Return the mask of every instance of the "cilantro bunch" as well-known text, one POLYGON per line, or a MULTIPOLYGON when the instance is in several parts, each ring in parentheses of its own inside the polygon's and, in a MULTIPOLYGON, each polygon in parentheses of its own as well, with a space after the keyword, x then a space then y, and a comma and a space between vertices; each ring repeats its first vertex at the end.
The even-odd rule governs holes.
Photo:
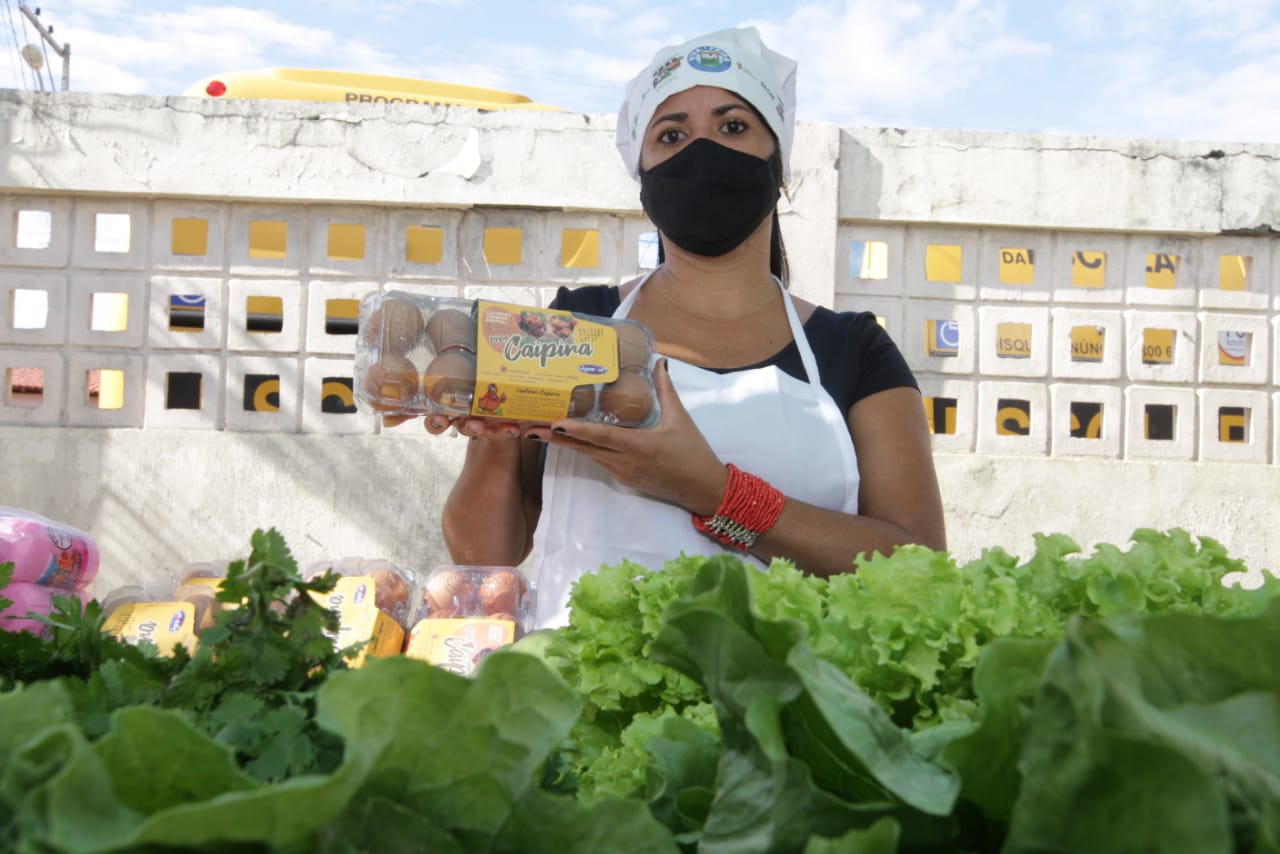
POLYGON ((47 640, 27 633, 0 632, 0 690, 12 690, 24 684, 61 678, 74 701, 80 726, 92 738, 107 732, 114 711, 141 704, 182 711, 194 726, 234 752, 247 774, 265 782, 335 767, 341 756, 341 744, 316 726, 314 692, 330 673, 347 668, 343 654, 334 650, 330 637, 337 628, 335 615, 307 595, 332 589, 336 575, 304 581, 285 542, 276 530, 254 532, 248 558, 231 563, 216 595, 223 605, 213 626, 202 632, 195 653, 180 646, 172 657, 158 656, 153 644, 130 646, 101 630, 106 616, 95 599, 84 606, 73 596, 55 596, 47 640))

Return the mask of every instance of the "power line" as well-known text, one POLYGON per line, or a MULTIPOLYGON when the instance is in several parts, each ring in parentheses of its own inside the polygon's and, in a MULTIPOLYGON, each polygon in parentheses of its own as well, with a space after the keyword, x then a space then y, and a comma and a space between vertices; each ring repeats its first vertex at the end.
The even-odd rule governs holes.
MULTIPOLYGON (((61 89, 66 92, 69 88, 69 73, 70 51, 70 43, 60 45, 52 36, 53 30, 51 26, 46 28, 39 19, 39 8, 33 13, 22 0, 18 0, 18 7, 23 16, 30 21, 40 34, 43 44, 46 48, 44 55, 47 61, 47 46, 52 46, 55 52, 62 60, 62 72, 61 89)), ((39 76, 39 70, 35 68, 36 78, 40 84, 39 88, 43 90, 43 83, 39 76)), ((51 68, 49 72, 51 89, 54 87, 51 68)), ((24 35, 26 31, 26 25, 24 20, 24 35)))

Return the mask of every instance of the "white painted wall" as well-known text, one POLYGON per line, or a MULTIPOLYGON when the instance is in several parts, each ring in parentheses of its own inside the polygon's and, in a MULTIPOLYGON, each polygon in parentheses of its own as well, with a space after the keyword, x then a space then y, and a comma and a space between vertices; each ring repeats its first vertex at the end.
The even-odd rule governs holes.
MULTIPOLYGON (((649 229, 612 144, 613 117, 375 105, 265 103, 0 91, 0 380, 12 368, 41 367, 48 387, 38 408, 0 396, 0 502, 34 510, 91 531, 104 550, 101 590, 242 552, 254 527, 278 526, 302 563, 344 555, 387 557, 416 568, 445 562, 437 515, 460 462, 461 440, 425 436, 416 424, 382 431, 371 417, 321 412, 324 379, 350 372, 351 341, 324 331, 325 303, 385 287, 544 305, 560 284, 623 282, 642 270, 638 236, 649 229), (245 297, 281 296, 286 328, 269 340, 243 331, 245 297), (88 405, 83 376, 96 367, 123 371, 126 404, 108 412, 88 405), (257 371, 281 376, 281 412, 246 412, 241 404, 243 375, 257 371), (565 268, 559 253, 563 229, 597 229, 602 255, 596 268, 565 268), (164 376, 175 371, 202 373, 205 394, 200 411, 164 409, 164 376), (206 331, 193 335, 168 329, 168 296, 189 293, 207 296, 206 331), (247 236, 254 221, 286 221, 290 240, 283 259, 252 257, 247 236), (91 329, 94 292, 129 294, 128 326, 118 333, 91 329), (490 265, 483 254, 484 230, 494 227, 523 229, 520 264, 490 265), (367 230, 366 256, 356 262, 327 257, 329 226, 353 223, 367 230), (404 233, 413 224, 441 229, 443 256, 430 264, 405 260, 404 233), (209 248, 199 257, 170 251, 174 219, 206 221, 209 248), (13 321, 14 292, 45 292, 49 323, 36 331, 13 321), (100 252, 101 214, 129 215, 126 251, 100 252), (49 245, 25 249, 16 223, 31 210, 49 217, 49 245)), ((1280 567, 1280 414, 1280 285, 1274 228, 1280 227, 1280 147, 801 125, 782 219, 797 294, 831 307, 876 310, 911 361, 927 396, 956 400, 956 432, 934 436, 953 552, 966 559, 993 545, 1028 555, 1035 531, 1065 531, 1084 545, 1125 541, 1134 528, 1178 526, 1219 540, 1253 566, 1280 567), (1093 365, 1070 359, 1069 329, 1084 323, 1107 329, 1106 359, 1093 365), (851 243, 884 242, 890 261, 885 279, 859 279, 850 270, 851 243), (1080 250, 1107 253, 1107 286, 1089 290, 1071 284, 1071 257, 1080 250), (963 341, 958 357, 927 356, 923 345, 926 322, 956 319, 963 341), (939 283, 924 276, 929 245, 963 248, 962 281, 939 283), (1066 426, 1073 400, 1104 403, 1102 439, 1072 438, 1066 426), (1034 332, 1031 359, 1001 359, 994 348, 1002 324, 1026 322, 1034 332), (1001 283, 998 255, 1003 248, 1036 250, 1034 284, 1001 283), (1179 356, 1168 366, 1142 362, 1142 331, 1176 329, 1179 356), (999 401, 1011 398, 1032 404, 1029 435, 1000 435, 995 427, 999 401), (1178 406, 1178 435, 1167 442, 1143 437, 1144 406, 1178 406), (1249 364, 1223 366, 1215 355, 1218 331, 1250 332, 1249 364), (1222 291, 1217 260, 1225 254, 1253 259, 1248 290, 1222 291), (1152 252, 1179 256, 1176 287, 1148 288, 1145 266, 1152 252), (1248 410, 1247 441, 1219 442, 1218 409, 1248 410)))

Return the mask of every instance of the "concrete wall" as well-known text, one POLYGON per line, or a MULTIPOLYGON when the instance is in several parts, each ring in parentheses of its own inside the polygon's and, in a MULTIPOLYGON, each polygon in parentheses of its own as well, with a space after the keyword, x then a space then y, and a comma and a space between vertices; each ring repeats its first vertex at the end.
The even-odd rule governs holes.
MULTIPOLYGON (((380 287, 544 305, 560 285, 626 281, 651 265, 648 225, 612 144, 613 117, 374 105, 258 102, 0 92, 0 471, 0 503, 42 512, 93 532, 104 548, 101 590, 243 552, 254 527, 278 526, 302 563, 344 555, 387 557, 417 568, 446 561, 436 519, 461 459, 461 439, 427 437, 416 424, 387 430, 343 400, 340 380, 351 375, 352 338, 325 325, 335 306, 380 287), (280 299, 281 329, 267 336, 246 331, 248 298, 280 299), (174 297, 203 296, 203 330, 174 329, 169 308, 174 297), (276 378, 279 411, 245 408, 245 384, 261 374, 276 378), (37 405, 10 393, 13 370, 39 368, 46 388, 37 405), (91 371, 113 372, 124 388, 118 407, 106 410, 87 382, 91 371), (568 266, 568 234, 594 233, 599 256, 591 266, 568 266), (172 376, 199 376, 200 408, 172 408, 172 376), (485 252, 492 229, 519 229, 522 247, 514 259, 485 252), (34 296, 47 307, 39 329, 17 318, 34 296), (116 294, 116 322, 95 322, 95 301, 116 294), (425 254, 408 250, 409 235, 426 229, 439 244, 425 254), (264 252, 260 224, 288 237, 264 252), (334 252, 335 240, 356 237, 361 251, 334 252)), ((1254 566, 1280 567, 1280 389, 1280 255, 1273 232, 1280 215, 1279 147, 801 125, 782 219, 796 294, 834 308, 874 310, 903 348, 929 400, 953 552, 965 559, 994 544, 1025 556, 1035 531, 1063 531, 1082 543, 1124 542, 1136 527, 1178 527, 1217 539, 1254 566), (1098 359, 1072 352, 1073 329, 1103 330, 1098 359), (1149 329, 1177 343, 1168 362, 1145 358, 1149 329), (932 346, 940 322, 960 338, 953 351, 932 346), (1081 279, 1079 259, 1104 260, 1096 279, 1081 279), (1094 435, 1071 424, 1098 406, 1094 435), (1170 415, 1170 437, 1152 431, 1153 415, 1170 415), (1220 341, 1244 348, 1223 361, 1220 341)))

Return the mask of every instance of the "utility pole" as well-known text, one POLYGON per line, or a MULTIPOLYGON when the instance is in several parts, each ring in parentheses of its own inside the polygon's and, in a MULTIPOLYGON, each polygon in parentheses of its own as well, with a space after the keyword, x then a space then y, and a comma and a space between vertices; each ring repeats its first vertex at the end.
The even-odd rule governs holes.
POLYGON ((38 19, 39 9, 34 12, 23 2, 19 0, 18 5, 20 11, 26 18, 30 20, 40 34, 43 40, 54 49, 55 53, 62 59, 62 70, 61 91, 69 91, 69 74, 70 44, 60 45, 52 38, 53 27, 46 28, 38 19))

